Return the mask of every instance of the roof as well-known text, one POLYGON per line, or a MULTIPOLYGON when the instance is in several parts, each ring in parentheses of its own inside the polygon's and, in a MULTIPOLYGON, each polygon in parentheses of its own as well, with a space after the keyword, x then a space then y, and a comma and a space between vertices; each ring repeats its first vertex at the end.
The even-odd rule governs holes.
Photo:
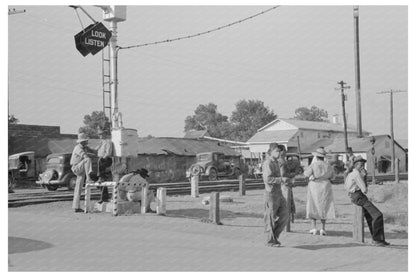
POLYGON ((294 129, 292 130, 282 130, 268 131, 266 130, 258 132, 246 142, 250 143, 262 143, 279 142, 283 142, 288 141, 296 134, 298 130, 294 129))
MULTIPOLYGON (((352 148, 353 152, 366 152, 370 149, 371 149, 372 145, 370 141, 371 137, 365 137, 361 138, 353 137, 349 137, 348 140, 348 146, 352 148)), ((333 143, 325 148, 328 152, 330 150, 333 152, 345 152, 345 139, 343 138, 335 138, 333 143)))
POLYGON ((198 153, 207 152, 221 152, 228 156, 240 156, 240 154, 228 146, 224 146, 220 143, 215 141, 201 139, 175 138, 151 138, 149 139, 143 139, 139 141, 139 154, 154 154, 163 155, 172 154, 184 156, 194 156, 198 153))
MULTIPOLYGON (((372 147, 372 145, 370 141, 371 140, 371 136, 367 136, 367 137, 360 138, 356 137, 349 137, 348 140, 348 146, 352 148, 354 153, 355 152, 365 152, 369 151, 372 147)), ((344 138, 335 138, 333 143, 329 146, 325 147, 327 151, 331 150, 332 152, 336 152, 340 153, 345 152, 345 142, 344 138)), ((390 135, 377 135, 379 136, 374 136, 374 137, 377 141, 383 139, 390 139, 390 135)), ((401 148, 404 151, 406 151, 402 146, 395 141, 397 146, 401 148)))
POLYGON ((408 148, 408 139, 395 139, 397 143, 403 147, 403 148, 407 150, 408 148))
MULTIPOLYGON (((299 129, 317 130, 328 131, 343 132, 344 130, 343 125, 329 122, 315 121, 298 120, 294 119, 289 119, 279 118, 275 120, 266 125, 259 129, 259 131, 262 131, 279 122, 279 121, 283 121, 294 126, 299 129)), ((347 126, 347 132, 356 132, 356 129, 351 126, 347 126)), ((363 132, 368 133, 370 133, 364 130, 363 131, 363 132)))
POLYGON ((301 153, 311 153, 315 151, 320 147, 322 147, 326 148, 333 143, 334 139, 335 138, 323 138, 325 139, 321 139, 311 144, 307 145, 302 144, 300 145, 301 151, 301 153))
POLYGON ((9 156, 9 159, 13 159, 24 155, 34 155, 35 152, 33 151, 27 151, 25 152, 17 153, 9 156))
POLYGON ((207 130, 206 130, 190 130, 186 132, 184 138, 202 138, 209 133, 208 132, 207 130))

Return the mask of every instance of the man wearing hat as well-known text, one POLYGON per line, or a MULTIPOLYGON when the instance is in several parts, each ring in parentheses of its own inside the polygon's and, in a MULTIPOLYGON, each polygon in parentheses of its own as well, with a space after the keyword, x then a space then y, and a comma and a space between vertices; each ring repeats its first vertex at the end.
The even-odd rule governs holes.
MULTIPOLYGON (((98 182, 104 181, 105 177, 106 169, 112 165, 112 158, 113 148, 112 141, 108 138, 108 134, 106 131, 99 127, 97 133, 100 138, 100 143, 97 149, 98 163, 98 171, 97 176, 99 177, 98 182)), ((108 202, 109 197, 108 190, 109 189, 106 186, 100 187, 101 191, 101 195, 100 199, 97 203, 108 202)))
POLYGON ((88 148, 88 136, 84 133, 80 133, 78 136, 77 145, 74 147, 70 161, 71 169, 77 177, 76 181, 76 185, 74 191, 73 205, 72 206, 75 212, 84 212, 80 207, 80 198, 82 189, 82 185, 86 175, 86 183, 92 183, 90 175, 93 171, 92 169, 91 154, 91 149, 88 148))
POLYGON ((266 245, 274 247, 280 246, 280 242, 278 240, 280 234, 286 225, 289 217, 286 201, 282 193, 281 186, 284 177, 283 166, 280 166, 278 160, 280 157, 280 151, 278 143, 271 143, 269 146, 268 155, 262 166, 262 174, 265 185, 265 190, 264 194, 265 198, 265 212, 264 216, 265 228, 265 232, 267 235, 266 245))
POLYGON ((363 208, 364 216, 365 217, 375 246, 386 246, 391 245, 385 241, 384 230, 383 214, 372 203, 367 197, 366 194, 368 190, 367 185, 364 181, 363 177, 361 173, 363 168, 366 161, 364 158, 359 155, 354 158, 353 164, 353 170, 346 176, 345 186, 351 199, 351 202, 363 208))

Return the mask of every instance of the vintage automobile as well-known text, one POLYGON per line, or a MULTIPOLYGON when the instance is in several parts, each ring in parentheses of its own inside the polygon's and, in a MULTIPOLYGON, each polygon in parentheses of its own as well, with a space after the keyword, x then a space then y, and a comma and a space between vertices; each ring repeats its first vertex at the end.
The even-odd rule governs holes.
MULTIPOLYGON (((46 169, 44 173, 39 174, 39 179, 35 182, 50 191, 54 191, 61 187, 66 187, 70 190, 73 190, 75 188, 76 176, 71 169, 70 161, 72 153, 54 153, 47 156, 46 161, 46 169)), ((97 162, 96 159, 92 159, 93 163, 93 171, 96 167, 97 162)))
POLYGON ((239 176, 241 171, 240 161, 238 157, 236 157, 233 159, 224 155, 224 153, 218 152, 206 152, 202 153, 197 153, 196 158, 197 162, 188 169, 186 173, 187 178, 198 175, 212 181, 222 177, 230 177, 239 176))
POLYGON ((8 189, 9 193, 15 192, 13 190, 17 183, 33 182, 37 179, 36 168, 35 152, 31 151, 26 151, 28 152, 17 153, 9 156, 8 161, 8 189))

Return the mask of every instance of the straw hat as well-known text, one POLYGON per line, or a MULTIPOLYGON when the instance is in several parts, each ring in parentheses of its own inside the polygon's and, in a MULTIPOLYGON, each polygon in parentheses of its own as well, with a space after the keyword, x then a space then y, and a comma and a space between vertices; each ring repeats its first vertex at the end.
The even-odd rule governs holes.
POLYGON ((88 136, 84 133, 79 133, 78 136, 77 143, 79 143, 83 141, 88 141, 88 136))
POLYGON ((326 153, 327 154, 325 150, 323 148, 319 148, 314 152, 312 152, 312 155, 319 157, 325 157, 326 153))

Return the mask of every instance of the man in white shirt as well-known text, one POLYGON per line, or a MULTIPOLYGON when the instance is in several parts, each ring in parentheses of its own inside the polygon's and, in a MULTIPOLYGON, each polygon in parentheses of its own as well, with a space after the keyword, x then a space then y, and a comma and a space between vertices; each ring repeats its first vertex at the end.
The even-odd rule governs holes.
POLYGON ((386 246, 391 245, 385 241, 384 230, 383 214, 375 207, 365 194, 366 194, 368 190, 367 185, 364 181, 363 177, 361 172, 364 167, 366 160, 359 155, 354 159, 353 164, 353 168, 351 172, 347 175, 345 183, 345 187, 351 199, 351 202, 363 208, 364 216, 365 217, 371 234, 373 239, 373 244, 377 246, 386 246))

